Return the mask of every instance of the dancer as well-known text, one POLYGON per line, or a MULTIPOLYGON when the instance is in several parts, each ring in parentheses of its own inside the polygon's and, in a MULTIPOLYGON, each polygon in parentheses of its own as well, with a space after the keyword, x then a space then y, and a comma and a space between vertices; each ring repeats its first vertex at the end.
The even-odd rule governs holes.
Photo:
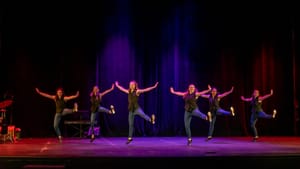
POLYGON ((155 83, 155 85, 144 89, 139 89, 136 81, 130 81, 129 85, 129 89, 125 89, 125 88, 119 85, 118 81, 116 81, 115 84, 117 88, 123 92, 128 94, 128 108, 129 112, 128 116, 129 128, 128 140, 127 140, 126 144, 128 144, 134 139, 132 139, 134 127, 134 119, 135 115, 138 115, 143 118, 147 121, 153 123, 151 124, 155 124, 155 115, 153 114, 152 113, 151 118, 147 115, 144 112, 138 103, 138 99, 140 95, 142 93, 150 91, 154 89, 158 86, 158 82, 155 83))
POLYGON ((259 137, 258 134, 256 127, 257 126, 255 126, 258 119, 259 118, 263 118, 268 119, 275 118, 277 112, 275 108, 273 111, 273 113, 272 115, 266 114, 262 108, 262 101, 268 98, 273 95, 273 90, 271 89, 270 93, 263 96, 260 96, 260 94, 259 90, 255 89, 253 92, 252 97, 246 98, 243 96, 241 96, 241 100, 248 102, 251 102, 251 108, 250 127, 251 127, 253 134, 253 141, 257 141, 259 137))
POLYGON ((37 88, 36 87, 36 92, 42 96, 54 100, 56 105, 56 112, 55 114, 53 126, 60 143, 62 142, 62 137, 61 132, 59 128, 59 126, 62 116, 73 113, 74 112, 78 112, 78 105, 75 101, 73 109, 67 108, 66 106, 66 102, 73 99, 77 98, 79 95, 79 90, 75 95, 69 96, 65 96, 62 88, 58 88, 56 91, 56 95, 52 95, 42 92, 37 88))
POLYGON ((205 120, 210 120, 208 116, 207 116, 201 112, 200 111, 197 104, 197 100, 199 96, 208 92, 212 89, 211 88, 208 84, 208 89, 200 92, 199 93, 194 84, 190 84, 187 90, 188 91, 182 92, 174 91, 174 87, 170 87, 170 92, 178 96, 182 96, 185 102, 185 108, 184 119, 185 129, 188 139, 187 145, 191 145, 192 141, 190 125, 192 117, 193 116, 195 116, 205 120))
POLYGON ((91 107, 90 110, 91 111, 90 122, 91 122, 90 129, 92 133, 91 134, 91 138, 90 142, 93 142, 95 138, 95 134, 94 127, 96 123, 96 118, 99 112, 104 112, 108 114, 115 114, 114 106, 112 105, 110 106, 110 110, 106 108, 101 106, 100 104, 103 96, 110 92, 114 89, 114 84, 112 84, 111 88, 104 91, 105 92, 100 93, 99 87, 97 85, 93 87, 93 89, 91 93, 90 94, 91 107))
POLYGON ((227 115, 235 116, 234 109, 231 105, 230 110, 230 112, 225 110, 221 108, 219 104, 220 100, 221 99, 226 96, 233 92, 234 87, 230 88, 232 89, 228 91, 221 94, 220 95, 215 87, 212 89, 210 94, 205 94, 200 96, 209 100, 209 107, 208 116, 212 119, 210 123, 209 129, 208 136, 206 140, 208 141, 212 139, 212 136, 214 131, 214 127, 217 115, 227 115))

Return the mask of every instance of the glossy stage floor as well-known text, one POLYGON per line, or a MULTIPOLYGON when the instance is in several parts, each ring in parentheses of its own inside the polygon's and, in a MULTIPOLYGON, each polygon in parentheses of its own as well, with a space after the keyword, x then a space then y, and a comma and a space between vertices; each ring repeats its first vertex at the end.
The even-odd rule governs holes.
POLYGON ((142 168, 140 169, 150 168, 154 169, 161 168, 167 169, 172 167, 193 168, 214 167, 237 168, 299 168, 300 164, 300 137, 262 137, 256 142, 252 142, 251 137, 216 137, 207 142, 204 137, 194 137, 191 145, 187 147, 187 141, 185 137, 136 137, 129 145, 125 144, 127 138, 123 137, 99 137, 91 143, 89 139, 85 138, 65 138, 61 144, 56 138, 23 138, 14 143, 6 142, 0 144, 0 168, 6 169, 15 168, 71 168, 73 169, 91 167, 104 169, 109 168, 142 168))

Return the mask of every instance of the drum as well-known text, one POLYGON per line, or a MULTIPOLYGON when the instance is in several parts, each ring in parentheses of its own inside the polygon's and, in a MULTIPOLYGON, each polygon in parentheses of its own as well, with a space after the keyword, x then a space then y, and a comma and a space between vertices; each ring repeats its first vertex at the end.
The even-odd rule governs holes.
POLYGON ((3 109, 11 105, 13 102, 12 100, 6 100, 1 102, 0 103, 0 108, 3 109))

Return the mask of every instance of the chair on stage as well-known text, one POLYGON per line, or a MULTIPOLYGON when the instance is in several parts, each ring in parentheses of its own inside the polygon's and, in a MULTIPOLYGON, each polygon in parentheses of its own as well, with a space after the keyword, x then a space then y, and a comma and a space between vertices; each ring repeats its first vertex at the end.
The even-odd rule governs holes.
POLYGON ((11 142, 12 143, 16 142, 15 141, 15 126, 11 125, 7 126, 8 125, 1 125, 0 128, 0 135, 1 143, 6 143, 7 140, 11 142))

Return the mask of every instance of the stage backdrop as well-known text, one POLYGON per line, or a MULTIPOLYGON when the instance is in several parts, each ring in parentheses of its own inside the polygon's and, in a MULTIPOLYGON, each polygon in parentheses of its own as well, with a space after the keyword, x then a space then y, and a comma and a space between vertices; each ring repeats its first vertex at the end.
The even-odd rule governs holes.
MULTIPOLYGON (((189 84, 195 84, 199 91, 207 89, 208 84, 215 87, 222 93, 234 88, 234 92, 223 98, 220 103, 222 108, 229 110, 230 105, 235 107, 236 117, 217 116, 214 136, 250 136, 249 123, 250 112, 249 104, 241 101, 240 96, 250 97, 254 89, 259 89, 262 95, 269 94, 272 88, 275 94, 263 102, 263 107, 266 113, 271 113, 275 108, 278 113, 277 118, 271 120, 259 119, 257 126, 260 135, 298 135, 299 65, 298 52, 296 46, 300 34, 296 27, 294 4, 255 4, 247 5, 224 2, 220 4, 206 3, 191 0, 185 1, 165 1, 164 3, 152 1, 103 1, 98 4, 34 4, 8 4, 4 6, 1 18, 1 90, 2 100, 13 99, 14 103, 8 108, 9 123, 22 129, 22 137, 45 137, 54 136, 53 121, 55 106, 54 102, 37 94, 35 88, 53 95, 58 87, 64 87, 66 95, 72 95, 80 90, 80 97, 67 103, 71 107, 74 102, 79 102, 79 110, 90 110, 89 94, 94 85, 99 85, 101 91, 108 89, 116 81, 127 89, 131 80, 136 80, 140 88, 145 88, 160 82, 157 88, 140 96, 139 104, 147 115, 155 114, 157 118, 156 124, 153 126, 138 116, 135 117, 135 136, 185 136, 184 123, 184 103, 183 98, 171 94, 169 90, 171 86, 178 91, 186 91, 189 84)), ((99 123, 102 136, 127 136, 128 124, 127 95, 116 89, 103 97, 102 106, 107 107, 115 105, 116 115, 99 114, 99 123)), ((207 136, 209 122, 193 117, 191 125, 193 136, 207 136)), ((203 98, 198 98, 199 110, 206 114, 208 110, 208 101, 203 98)), ((89 111, 82 115, 84 119, 89 119, 89 111)), ((66 118, 78 118, 77 114, 66 118)))

